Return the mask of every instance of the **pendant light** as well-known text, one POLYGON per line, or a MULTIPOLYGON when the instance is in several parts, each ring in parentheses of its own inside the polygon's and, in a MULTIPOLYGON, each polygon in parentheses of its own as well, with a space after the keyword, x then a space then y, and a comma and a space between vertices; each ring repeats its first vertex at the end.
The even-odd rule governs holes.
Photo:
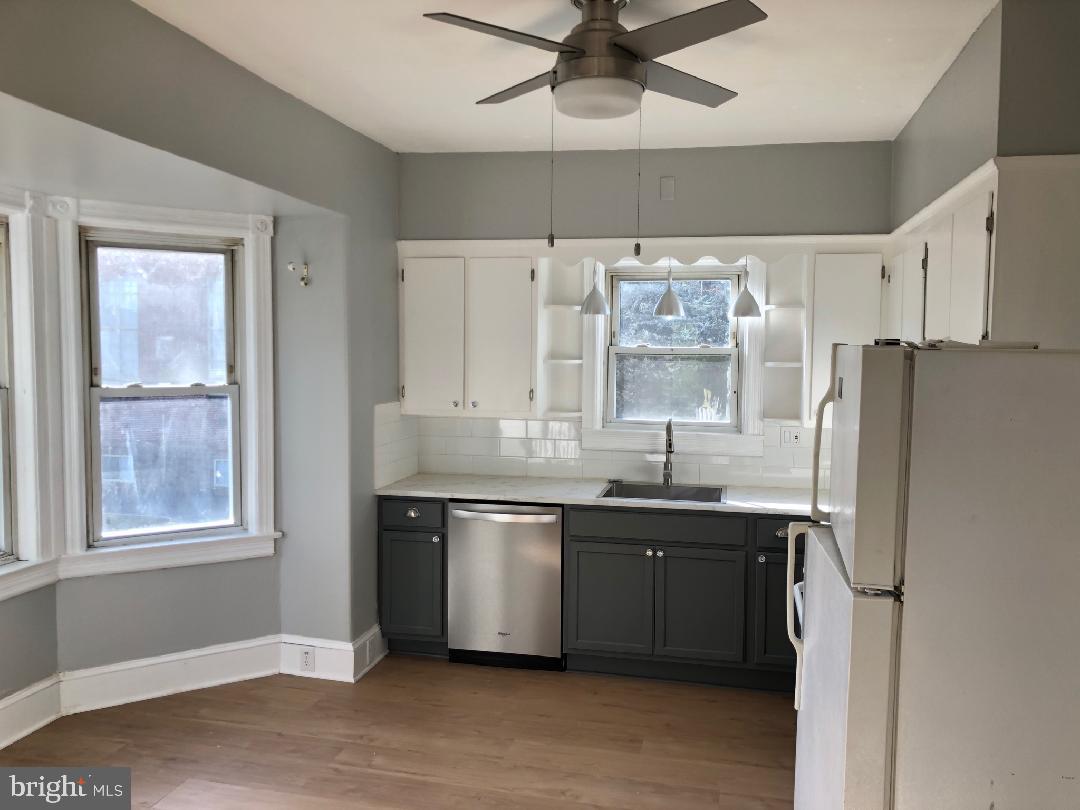
POLYGON ((607 300, 603 292, 600 288, 597 270, 599 264, 594 262, 594 286, 583 301, 581 312, 583 316, 593 315, 596 316, 606 316, 610 315, 610 308, 607 300))
POLYGON ((686 317, 683 303, 674 290, 672 284, 673 279, 671 261, 669 256, 668 261, 668 268, 667 289, 657 304, 653 314, 657 317, 670 320, 681 319, 686 317))
POLYGON ((734 304, 732 312, 733 316, 738 318, 745 317, 761 317, 761 311, 758 303, 750 291, 748 286, 744 286, 737 298, 734 304))

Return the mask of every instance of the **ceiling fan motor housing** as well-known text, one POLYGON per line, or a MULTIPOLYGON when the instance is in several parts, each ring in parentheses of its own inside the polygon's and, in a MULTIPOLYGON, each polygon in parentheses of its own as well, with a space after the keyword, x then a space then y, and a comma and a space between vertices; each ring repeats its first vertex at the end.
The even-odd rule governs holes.
POLYGON ((628 31, 619 21, 619 12, 626 4, 626 0, 573 0, 574 5, 582 9, 582 20, 562 42, 581 49, 585 54, 569 53, 559 54, 555 68, 553 87, 576 79, 591 78, 607 78, 633 81, 644 88, 646 84, 646 65, 635 56, 611 42, 612 37, 628 31))

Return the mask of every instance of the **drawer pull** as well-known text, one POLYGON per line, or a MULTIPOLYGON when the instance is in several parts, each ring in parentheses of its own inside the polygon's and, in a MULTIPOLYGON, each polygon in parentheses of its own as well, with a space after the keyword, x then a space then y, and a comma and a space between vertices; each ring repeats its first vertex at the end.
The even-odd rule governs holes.
POLYGON ((419 509, 415 507, 409 507, 405 513, 405 517, 411 519, 419 519, 421 515, 419 509))
POLYGON ((758 558, 758 562, 762 564, 766 562, 766 557, 763 555, 759 555, 758 558))
POLYGON ((438 536, 433 536, 432 538, 432 542, 436 544, 440 542, 440 537, 438 536))
POLYGON ((779 539, 784 539, 786 540, 789 536, 789 530, 787 526, 779 528, 775 531, 775 537, 779 539))

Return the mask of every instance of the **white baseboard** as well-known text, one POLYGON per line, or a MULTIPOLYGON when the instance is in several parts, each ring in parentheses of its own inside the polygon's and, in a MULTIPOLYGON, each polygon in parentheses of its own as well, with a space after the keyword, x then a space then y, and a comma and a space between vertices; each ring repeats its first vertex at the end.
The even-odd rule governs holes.
POLYGON ((61 716, 281 673, 353 683, 369 671, 386 653, 386 644, 376 624, 352 643, 288 635, 274 635, 91 668, 64 672, 44 679, 0 700, 0 750, 61 716), (311 649, 314 668, 306 671, 300 666, 304 648, 311 649))
POLYGON ((52 675, 0 700, 0 750, 5 747, 44 726, 61 716, 61 690, 59 676, 52 675))
POLYGON ((279 672, 279 657, 280 637, 275 635, 239 642, 218 645, 154 657, 121 662, 104 666, 61 673, 61 710, 65 715, 275 674, 279 672))

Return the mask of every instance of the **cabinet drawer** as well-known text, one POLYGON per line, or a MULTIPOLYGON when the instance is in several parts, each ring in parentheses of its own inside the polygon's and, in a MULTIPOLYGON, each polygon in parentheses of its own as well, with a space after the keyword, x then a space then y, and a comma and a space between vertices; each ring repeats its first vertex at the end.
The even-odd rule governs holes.
POLYGON ((606 538, 664 543, 673 542, 686 542, 745 547, 747 535, 747 521, 744 517, 710 514, 690 514, 673 512, 622 510, 569 510, 568 531, 571 536, 586 538, 606 538))
POLYGON ((382 526, 409 529, 438 529, 444 527, 444 504, 439 501, 430 501, 383 499, 381 506, 382 526))
MULTIPOLYGON (((788 526, 795 519, 783 518, 758 518, 756 522, 756 548, 761 549, 786 551, 788 542, 788 526)), ((800 534, 796 539, 796 549, 798 553, 803 553, 806 535, 800 534)), ((804 522, 807 518, 800 518, 796 519, 804 522)))

